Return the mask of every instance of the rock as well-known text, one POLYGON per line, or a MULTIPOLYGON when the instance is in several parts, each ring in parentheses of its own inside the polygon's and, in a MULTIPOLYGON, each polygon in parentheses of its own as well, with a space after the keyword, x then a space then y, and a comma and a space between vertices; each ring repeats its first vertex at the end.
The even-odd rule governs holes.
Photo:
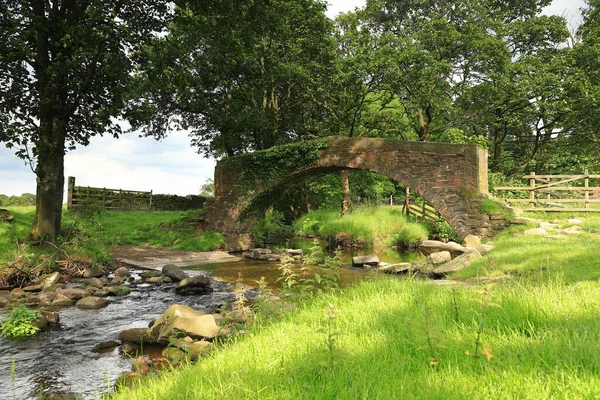
POLYGON ((108 283, 108 286, 117 286, 122 285, 125 281, 126 283, 127 278, 125 277, 118 276, 114 276, 110 283, 108 283))
POLYGON ((131 275, 129 271, 126 267, 123 266, 118 268, 114 271, 114 275, 117 277, 128 277, 131 275))
POLYGON ((76 303, 77 307, 81 309, 91 309, 93 310, 102 308, 108 306, 108 301, 104 298, 93 296, 89 296, 83 298, 76 303))
POLYGON ((558 225, 556 224, 551 223, 542 221, 542 222, 539 223, 539 228, 546 230, 552 230, 558 228, 558 225))
POLYGON ((4 308, 9 304, 9 300, 6 297, 0 296, 0 309, 4 308))
POLYGON ((473 235, 468 235, 464 238, 465 246, 465 247, 470 248, 477 248, 480 244, 481 246, 481 238, 477 236, 473 235))
POLYGON ((119 391, 119 388, 124 387, 130 388, 139 385, 142 377, 136 372, 125 372, 119 377, 115 383, 115 390, 119 391))
POLYGON ((482 257, 482 255, 475 249, 468 249, 465 253, 442 265, 437 267, 433 269, 433 274, 440 276, 448 275, 448 274, 459 271, 470 265, 474 261, 482 257))
POLYGON ((131 293, 131 289, 129 287, 122 285, 118 286, 114 286, 104 288, 108 295, 117 296, 123 296, 127 295, 131 293))
POLYGON ((59 315, 57 312, 51 311, 47 311, 43 310, 45 311, 40 311, 40 315, 38 320, 34 323, 34 325, 41 329, 45 329, 47 327, 51 325, 58 325, 60 320, 59 315))
POLYGON ((427 258, 428 265, 429 264, 436 265, 444 263, 449 261, 452 259, 451 255, 449 251, 440 251, 442 252, 437 252, 430 254, 427 258))
POLYGON ((379 258, 377 256, 371 255, 367 255, 369 256, 356 256, 352 258, 352 267, 356 267, 363 268, 366 266, 378 266, 379 262, 379 258))
POLYGON ((405 263, 389 264, 379 267, 379 272, 381 272, 391 274, 396 274, 406 272, 412 269, 412 264, 407 262, 403 262, 405 263))
POLYGON ((276 254, 270 254, 266 256, 267 261, 281 261, 283 257, 282 255, 276 254))
POLYGON ((9 223, 13 221, 14 219, 14 217, 8 210, 4 209, 0 209, 0 222, 7 222, 9 223))
POLYGON ((142 376, 147 376, 150 372, 150 365, 149 361, 146 357, 142 356, 140 356, 135 359, 132 365, 132 371, 137 373, 142 376))
POLYGON ((519 218, 515 218, 509 222, 512 224, 526 225, 531 223, 535 223, 538 221, 536 220, 531 218, 521 217, 517 217, 519 218))
POLYGON ((101 277, 105 275, 105 271, 98 267, 95 266, 87 268, 84 272, 83 275, 84 278, 90 278, 97 277, 95 278, 101 277))
POLYGON ((71 305, 75 304, 75 301, 68 297, 60 293, 56 293, 54 298, 52 301, 52 306, 63 307, 71 306, 71 305))
POLYGON ((468 249, 461 245, 454 242, 444 242, 432 240, 425 240, 419 245, 419 249, 424 255, 428 256, 433 253, 437 252, 446 251, 450 252, 450 253, 453 258, 458 256, 464 253, 468 249))
POLYGON ((292 256, 290 257, 299 256, 303 256, 304 254, 302 249, 287 249, 283 252, 288 256, 292 256))
POLYGON ((137 344, 126 342, 121 344, 121 350, 122 354, 128 357, 137 357, 141 352, 140 346, 137 344))
MULTIPOLYGON (((147 279, 147 283, 153 284, 157 284, 165 282, 164 281, 163 276, 155 276, 157 277, 152 277, 147 279)), ((169 279, 171 279, 170 277, 169 279)))
POLYGON ((172 280, 178 282, 183 280, 187 278, 188 276, 186 273, 177 266, 173 264, 168 264, 162 267, 162 274, 167 276, 171 278, 172 280))
POLYGON ((76 301, 81 299, 89 295, 88 291, 84 289, 80 288, 66 288, 68 289, 63 289, 57 290, 56 294, 60 294, 67 297, 72 300, 76 301))
POLYGON ((42 289, 42 285, 38 284, 34 285, 30 285, 23 288, 23 291, 30 293, 33 292, 40 292, 42 289))
POLYGON ((548 234, 548 233, 545 229, 541 228, 532 228, 534 229, 530 229, 523 232, 524 235, 533 236, 544 236, 548 234))
POLYGON ((154 277, 158 277, 163 275, 161 272, 152 270, 153 271, 145 271, 139 274, 141 278, 148 279, 154 277))
POLYGON ((13 288, 10 293, 12 298, 21 298, 26 296, 26 292, 23 289, 19 288, 13 288))
POLYGON ((210 279, 203 275, 197 275, 199 276, 190 277, 180 281, 176 289, 176 293, 184 295, 196 294, 199 295, 208 293, 212 292, 212 288, 210 285, 210 279))
POLYGON ((101 280, 97 278, 88 278, 83 280, 84 285, 85 285, 100 289, 103 287, 103 284, 101 280))
POLYGON ((104 350, 112 349, 116 348, 119 344, 117 341, 111 340, 107 340, 109 341, 104 341, 97 344, 90 350, 93 352, 101 352, 104 350))
POLYGON ((203 339, 201 338, 211 339, 217 336, 219 329, 212 314, 205 314, 204 312, 198 311, 186 306, 176 304, 171 306, 159 317, 151 328, 149 328, 149 335, 151 342, 168 343, 171 337, 175 336, 179 332, 196 339, 203 339))
POLYGON ((581 233, 580 227, 578 226, 571 226, 571 227, 564 229, 558 233, 562 234, 567 235, 577 234, 581 233))
POLYGON ((580 224, 584 221, 583 220, 576 218, 571 218, 567 220, 568 223, 576 225, 580 224))
POLYGON ((148 328, 131 328, 133 329, 128 329, 120 332, 118 336, 118 340, 123 343, 124 342, 141 344, 144 343, 152 343, 149 336, 148 332, 148 328))
POLYGON ((59 272, 56 272, 52 273, 43 279, 42 284, 42 291, 46 291, 50 289, 54 286, 59 282, 60 276, 59 272))

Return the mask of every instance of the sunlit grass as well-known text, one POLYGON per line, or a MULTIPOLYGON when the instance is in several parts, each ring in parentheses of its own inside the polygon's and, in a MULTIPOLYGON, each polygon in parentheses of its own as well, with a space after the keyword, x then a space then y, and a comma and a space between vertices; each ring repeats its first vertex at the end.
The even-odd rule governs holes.
POLYGON ((597 398, 600 394, 600 330, 600 284, 590 283, 568 286, 552 281, 540 286, 505 285, 488 288, 491 306, 487 309, 483 343, 489 356, 471 357, 464 352, 474 353, 474 339, 478 326, 483 296, 479 287, 461 287, 456 290, 421 281, 375 280, 352 287, 338 295, 323 296, 282 320, 267 324, 197 364, 144 381, 138 389, 117 394, 115 399, 231 399, 250 398, 273 399, 348 399, 353 398, 484 399, 597 398), (334 365, 328 362, 324 333, 325 313, 330 303, 335 307, 338 338, 334 365), (428 340, 434 344, 434 358, 428 340))

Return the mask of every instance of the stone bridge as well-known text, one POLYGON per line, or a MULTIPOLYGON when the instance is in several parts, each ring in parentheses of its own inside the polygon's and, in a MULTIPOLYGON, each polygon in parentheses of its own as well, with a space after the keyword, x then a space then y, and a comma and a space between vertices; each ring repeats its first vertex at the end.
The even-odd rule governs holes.
POLYGON ((488 193, 487 150, 478 149, 476 145, 414 142, 366 138, 331 137, 321 141, 322 145, 316 149, 314 159, 279 178, 269 179, 265 168, 265 179, 258 177, 249 179, 241 170, 240 163, 235 162, 239 156, 220 160, 215 168, 215 197, 206 202, 202 211, 204 229, 226 233, 228 249, 241 249, 250 246, 248 231, 252 220, 241 220, 242 214, 254 199, 274 188, 313 176, 343 169, 361 169, 384 175, 406 186, 418 193, 444 217, 461 238, 473 234, 483 238, 490 237, 505 227, 508 223, 503 215, 490 215, 482 213, 481 206, 488 193))

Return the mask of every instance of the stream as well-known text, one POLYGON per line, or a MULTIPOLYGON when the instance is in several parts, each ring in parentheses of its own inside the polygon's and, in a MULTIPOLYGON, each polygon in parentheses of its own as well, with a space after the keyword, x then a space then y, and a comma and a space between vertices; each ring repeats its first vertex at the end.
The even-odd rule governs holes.
MULTIPOLYGON (((114 383, 123 372, 131 370, 132 359, 119 353, 119 348, 103 353, 91 352, 92 347, 101 341, 114 340, 123 329, 147 327, 149 322, 160 316, 169 305, 177 303, 197 309, 217 310, 222 304, 233 300, 232 283, 236 281, 240 273, 245 283, 253 287, 263 275, 273 288, 279 275, 278 263, 243 260, 238 262, 199 266, 185 269, 190 276, 204 274, 213 278, 213 293, 200 296, 183 296, 175 293, 175 284, 152 285, 143 283, 135 287, 129 295, 121 297, 110 297, 110 305, 99 310, 81 310, 76 307, 60 308, 60 323, 58 328, 42 332, 31 338, 20 340, 8 339, 0 334, 0 400, 14 400, 37 399, 48 396, 61 395, 60 399, 100 399, 102 394, 112 389, 114 383)), ((363 270, 342 267, 340 285, 345 286, 373 274, 363 270)), ((383 253, 377 253, 382 261, 390 262, 411 261, 418 259, 419 255, 403 254, 388 249, 383 253)), ((308 248, 310 241, 291 243, 298 248, 308 248)), ((349 265, 353 254, 346 252, 343 256, 344 264, 349 265)), ((137 278, 140 271, 131 270, 133 278, 137 278)), ((143 352, 153 352, 151 347, 143 352)))

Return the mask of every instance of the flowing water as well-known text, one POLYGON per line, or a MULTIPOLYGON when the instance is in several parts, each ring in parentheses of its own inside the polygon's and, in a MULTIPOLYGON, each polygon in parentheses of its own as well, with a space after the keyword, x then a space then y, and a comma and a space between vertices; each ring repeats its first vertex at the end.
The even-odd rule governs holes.
MULTIPOLYGON (((204 309, 215 310, 224 303, 233 301, 232 286, 229 282, 235 282, 240 273, 244 282, 252 286, 263 276, 273 285, 279 275, 278 264, 246 260, 238 262, 202 266, 188 269, 188 275, 205 274, 214 278, 213 284, 214 292, 204 296, 182 296, 175 293, 175 284, 157 286, 147 284, 137 285, 128 296, 110 298, 111 303, 101 310, 81 310, 76 307, 63 308, 59 310, 60 326, 24 340, 12 340, 0 335, 0 400, 14 399, 19 400, 40 398, 40 394, 46 395, 72 393, 75 399, 99 399, 102 393, 111 389, 115 381, 123 372, 131 370, 132 360, 118 352, 118 348, 104 353, 90 352, 93 346, 103 341, 116 339, 120 331, 132 328, 147 327, 149 322, 160 316, 168 306, 175 303, 187 305, 200 310, 204 309)), ((343 268, 341 272, 341 287, 370 275, 362 270, 343 268)), ((382 261, 395 262, 415 259, 414 255, 407 256, 392 252, 378 254, 382 261)), ((293 243, 294 246, 308 248, 311 242, 293 243)), ((351 253, 344 254, 344 261, 350 265, 351 253)))

